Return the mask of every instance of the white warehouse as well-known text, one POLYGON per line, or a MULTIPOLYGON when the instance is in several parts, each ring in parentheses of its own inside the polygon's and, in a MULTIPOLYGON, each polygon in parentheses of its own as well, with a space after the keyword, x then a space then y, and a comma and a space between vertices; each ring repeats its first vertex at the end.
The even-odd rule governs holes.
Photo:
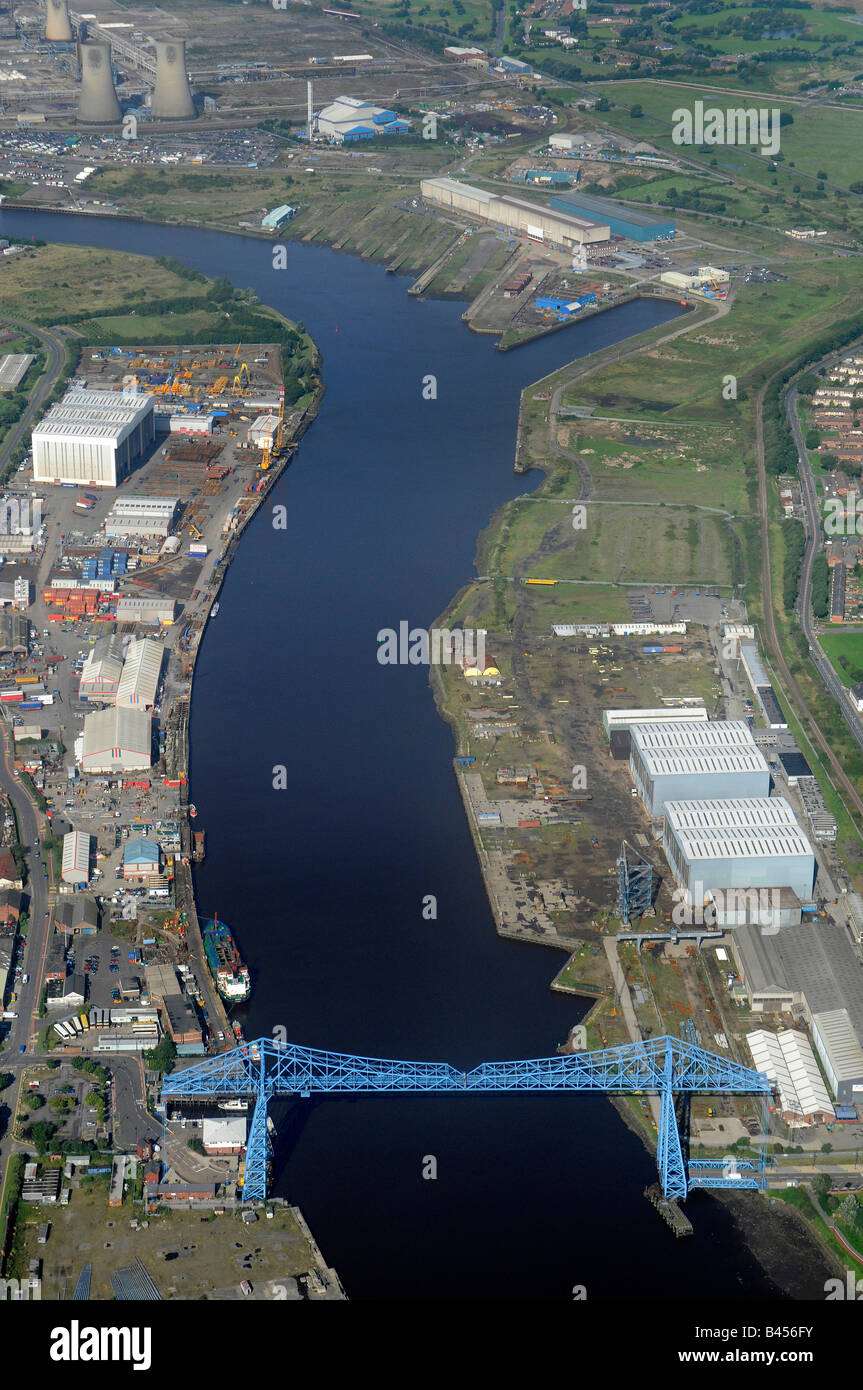
POLYGON ((789 803, 779 796, 714 800, 667 801, 665 807, 663 847, 676 882, 690 893, 694 901, 702 901, 708 891, 732 888, 792 888, 803 904, 811 900, 815 873, 815 861, 812 848, 800 828, 789 803))
POLYGON ((129 643, 116 694, 116 706, 145 710, 153 707, 157 693, 161 672, 164 649, 163 645, 147 638, 136 638, 129 643))
POLYGON ((834 1120, 835 1113, 808 1039, 802 1033, 789 1029, 773 1033, 763 1029, 748 1033, 746 1039, 756 1069, 767 1074, 768 1078, 776 1083, 779 1095, 778 1107, 786 1123, 797 1125, 811 1125, 834 1120))
POLYGON ((85 717, 81 742, 80 762, 81 770, 87 773, 122 773, 149 769, 151 765, 152 729, 150 715, 143 710, 115 707, 96 712, 85 717))
POLYGON ((97 390, 74 389, 67 392, 32 432, 33 482, 114 487, 130 472, 133 463, 145 453, 155 438, 154 397, 143 394, 131 394, 97 390))
POLYGON ((630 768, 636 787, 652 817, 661 817, 667 801, 705 800, 768 797, 770 790, 770 772, 764 757, 756 745, 747 722, 741 721, 666 722, 630 725, 630 768))
POLYGON ((547 205, 506 194, 500 195, 448 178, 421 179, 421 196, 429 202, 504 227, 530 239, 569 249, 608 242, 611 234, 609 225, 553 209, 547 205))
POLYGON ((80 832, 72 831, 64 835, 62 857, 61 878, 66 884, 77 885, 87 884, 90 876, 89 869, 91 845, 91 836, 80 832))
POLYGON ((607 709, 603 711, 603 728, 607 738, 615 731, 629 731, 633 725, 653 725, 665 723, 703 723, 708 721, 708 711, 702 704, 689 706, 630 709, 607 709))
POLYGON ((811 1018, 812 1041, 824 1068, 830 1086, 838 1103, 859 1103, 863 1094, 863 1052, 853 1028, 847 1009, 840 1008, 814 1014, 811 1018))
POLYGON ((104 523, 105 536, 129 536, 133 535, 167 537, 176 517, 180 501, 179 497, 154 497, 139 495, 117 497, 104 523))

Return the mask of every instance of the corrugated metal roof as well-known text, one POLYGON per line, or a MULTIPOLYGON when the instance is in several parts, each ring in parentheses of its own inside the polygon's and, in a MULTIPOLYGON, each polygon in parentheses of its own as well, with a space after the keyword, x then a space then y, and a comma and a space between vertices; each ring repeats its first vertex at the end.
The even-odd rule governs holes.
POLYGON ((142 393, 137 395, 96 390, 73 390, 66 393, 62 400, 53 406, 32 432, 35 441, 78 436, 89 438, 103 438, 117 442, 154 410, 154 397, 142 393))
POLYGON ((821 1076, 817 1061, 807 1038, 801 1033, 791 1030, 772 1033, 765 1030, 757 1030, 747 1035, 747 1043, 757 1069, 776 1081, 780 1094, 780 1104, 783 1111, 802 1117, 819 1113, 834 1114, 832 1103, 821 1076))
POLYGON ((109 763, 122 760, 124 754, 150 763, 152 741, 151 732, 151 716, 144 711, 127 708, 109 708, 87 715, 84 720, 81 764, 85 769, 88 762, 95 761, 109 763), (117 759, 110 756, 116 753, 117 759))
POLYGON ((863 1077, 863 1051, 852 1026, 849 1014, 845 1008, 821 1012, 812 1016, 812 1025, 819 1035, 824 1049, 828 1056, 837 1080, 856 1080, 863 1077))
POLYGON ((677 842, 688 860, 738 858, 792 857, 812 854, 811 846, 799 827, 790 805, 782 797, 762 797, 707 800, 671 801, 665 803, 666 828, 677 842))
POLYGON ((629 727, 634 741, 645 749, 672 746, 683 749, 687 744, 701 747, 736 746, 756 747, 751 730, 745 720, 724 721, 666 720, 666 722, 634 723, 629 727))
POLYGON ((116 693, 116 706, 140 707, 154 704, 161 671, 164 649, 160 643, 143 638, 133 640, 129 645, 116 693))
POLYGON ((757 749, 747 750, 741 748, 735 751, 717 750, 701 750, 691 753, 681 750, 664 749, 659 752, 643 750, 644 764, 650 776, 692 775, 701 774, 759 772, 769 776, 769 770, 763 756, 757 749))

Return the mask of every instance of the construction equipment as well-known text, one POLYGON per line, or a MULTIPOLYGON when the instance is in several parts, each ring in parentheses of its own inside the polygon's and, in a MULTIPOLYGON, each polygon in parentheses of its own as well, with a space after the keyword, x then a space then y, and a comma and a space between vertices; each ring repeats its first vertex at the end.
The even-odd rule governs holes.
POLYGON ((201 532, 193 522, 189 522, 188 529, 189 534, 193 535, 196 540, 201 541, 203 537, 201 532))
POLYGON ((242 362, 237 373, 233 378, 232 389, 241 394, 247 394, 251 386, 249 369, 246 363, 242 362))
POLYGON ((228 375, 223 375, 216 380, 213 387, 213 392, 216 397, 222 394, 228 385, 228 375))
POLYGON ((275 451, 278 455, 283 446, 283 433, 285 402, 285 394, 283 386, 279 394, 279 401, 277 431, 275 437, 275 451))

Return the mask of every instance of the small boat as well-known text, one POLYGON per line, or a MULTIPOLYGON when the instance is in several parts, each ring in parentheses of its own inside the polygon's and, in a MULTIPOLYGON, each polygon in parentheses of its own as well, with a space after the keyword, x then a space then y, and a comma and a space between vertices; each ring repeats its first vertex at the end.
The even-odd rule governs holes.
POLYGON ((197 812, 195 804, 190 804, 188 810, 189 816, 193 819, 197 816, 197 812))
POLYGON ((214 619, 218 614, 220 607, 220 603, 217 601, 213 606, 210 615, 214 619))

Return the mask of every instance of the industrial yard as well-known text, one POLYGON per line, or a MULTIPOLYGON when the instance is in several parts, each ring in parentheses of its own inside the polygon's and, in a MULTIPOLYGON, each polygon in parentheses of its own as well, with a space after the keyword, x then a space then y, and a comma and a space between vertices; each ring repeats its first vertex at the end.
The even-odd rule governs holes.
MULTIPOLYGON (((282 349, 277 343, 84 349, 67 392, 33 430, 31 448, 6 496, 13 527, 6 537, 0 664, 0 710, 15 750, 15 771, 38 801, 49 825, 41 841, 23 851, 32 877, 44 878, 56 896, 45 917, 50 936, 41 999, 43 1047, 77 1044, 80 1008, 99 1033, 97 1050, 138 1052, 159 1042, 158 1001, 145 981, 146 971, 164 962, 171 969, 164 1025, 175 1041, 200 1053, 225 1041, 229 1024, 190 924, 194 914, 188 865, 205 854, 205 835, 188 804, 185 723, 195 652, 218 591, 225 555, 294 447, 309 415, 299 386, 289 381, 296 404, 286 409, 282 349), (79 943, 98 933, 100 950, 86 956, 79 943)), ((21 966, 11 980, 14 932, 5 966, 14 1007, 21 966)), ((11 890, 23 888, 22 871, 5 878, 11 890)))
MULTIPOLYGON (((438 698, 455 731, 456 769, 499 933, 570 952, 554 985, 595 999, 588 1021, 589 1046, 608 1046, 668 1032, 749 1058, 748 1046, 769 1048, 786 1010, 815 1021, 812 1041, 829 1070, 846 1042, 824 1043, 817 1020, 832 1000, 846 1037, 863 1034, 863 1012, 853 941, 863 936, 863 902, 853 891, 835 850, 836 828, 773 694, 750 625, 730 622, 720 601, 692 623, 687 590, 659 588, 645 598, 632 589, 633 621, 556 624, 551 636, 521 634, 515 643, 490 629, 482 667, 464 661, 435 668, 438 698), (821 927, 815 960, 811 935, 814 922, 821 927)), ((700 1103, 693 1108, 693 1139, 709 1148, 769 1132, 788 1141, 791 1127, 807 1126, 805 1144, 820 1145, 835 1110, 822 1081, 801 1100, 789 1078, 803 1065, 817 1078, 815 1061, 782 1063, 769 1064, 784 1077, 784 1098, 769 1117, 748 1105, 724 1102, 720 1114, 700 1103)), ((853 1040, 842 1065, 863 1067, 863 1049, 853 1040)), ((832 1093, 843 1105, 846 1093, 834 1079, 832 1093)))
POLYGON ((140 1195, 120 1208, 108 1206, 110 1173, 89 1177, 85 1169, 78 1169, 67 1207, 26 1206, 19 1221, 18 1264, 26 1271, 32 1259, 40 1261, 43 1299, 70 1300, 82 1276, 88 1286, 87 1296, 97 1301, 121 1296, 126 1271, 139 1270, 140 1286, 137 1297, 189 1300, 205 1297, 220 1300, 243 1300, 242 1281, 252 1284, 252 1297, 289 1300, 338 1296, 337 1284, 330 1290, 326 1272, 318 1263, 293 1208, 276 1202, 260 1213, 253 1225, 245 1225, 238 1211, 212 1201, 145 1214, 140 1198, 143 1180, 139 1173, 129 1185, 140 1195), (142 1287, 149 1276, 157 1292, 145 1294, 142 1287), (44 1245, 38 1242, 46 1224, 49 1228, 44 1245))

